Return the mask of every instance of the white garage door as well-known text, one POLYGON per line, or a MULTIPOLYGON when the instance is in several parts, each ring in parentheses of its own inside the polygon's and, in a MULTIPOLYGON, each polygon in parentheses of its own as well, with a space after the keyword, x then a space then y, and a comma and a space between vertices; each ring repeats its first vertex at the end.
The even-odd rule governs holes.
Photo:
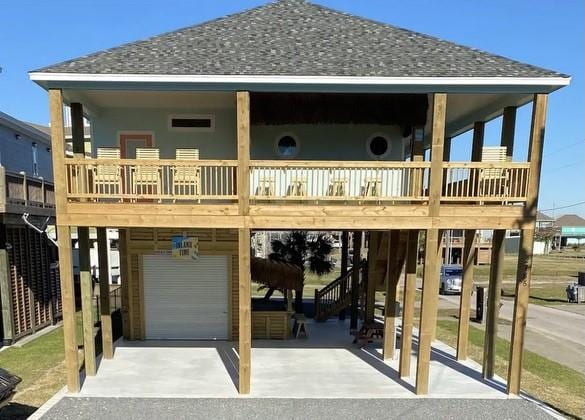
POLYGON ((227 285, 228 267, 227 256, 201 256, 196 260, 186 260, 174 259, 170 255, 143 255, 144 305, 146 339, 227 339, 228 319, 228 289, 227 285))

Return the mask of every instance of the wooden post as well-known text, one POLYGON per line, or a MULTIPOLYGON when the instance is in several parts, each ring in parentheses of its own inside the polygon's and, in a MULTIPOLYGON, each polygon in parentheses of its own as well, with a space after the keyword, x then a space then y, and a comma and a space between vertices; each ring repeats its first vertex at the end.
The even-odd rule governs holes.
MULTIPOLYGON (((76 330, 76 315, 71 248, 71 235, 69 227, 59 224, 60 216, 66 212, 66 182, 54 182, 57 225, 57 231, 59 250, 59 266, 62 306, 62 312, 64 336, 65 360, 68 392, 80 392, 80 382, 76 330)), ((65 150, 62 91, 58 89, 49 89, 49 103, 51 135, 51 144, 54 180, 65 180, 65 150)))
MULTIPOLYGON (((341 259, 340 276, 346 276, 348 269, 348 259, 349 237, 349 231, 341 231, 341 259)), ((344 308, 339 312, 338 316, 339 320, 345 320, 346 316, 346 309, 344 308)), ((341 291, 341 295, 345 295, 347 291, 346 289, 341 291)), ((347 287, 347 282, 345 282, 343 287, 347 287)))
POLYGON ((396 335, 396 311, 397 283, 394 274, 397 262, 396 257, 398 250, 400 239, 400 230, 392 230, 388 239, 387 260, 387 265, 385 283, 386 288, 385 293, 384 324, 384 335, 383 356, 384 360, 388 360, 393 359, 395 353, 396 335))
POLYGON ((406 258, 406 268, 403 301, 400 356, 399 371, 400 378, 410 377, 410 366, 412 346, 413 323, 416 289, 418 245, 418 230, 410 230, 408 233, 408 240, 406 258))
POLYGON ((370 231, 369 234, 368 259, 368 278, 366 296, 366 305, 364 322, 369 323, 374 321, 375 304, 376 284, 377 277, 375 276, 378 257, 378 253, 381 242, 381 232, 375 231, 370 231))
POLYGON ((530 174, 527 195, 526 210, 530 219, 521 232, 517 271, 516 289, 514 307, 508 376, 507 391, 511 394, 519 394, 522 366, 522 358, 527 311, 531 276, 535 226, 543 148, 544 144, 545 125, 548 95, 544 94, 536 94, 534 98, 529 148, 530 174))
POLYGON ((457 360, 462 361, 467 359, 468 340, 470 313, 471 296, 473 287, 474 268, 476 251, 477 250, 475 242, 476 230, 464 230, 464 245, 462 258, 463 270, 462 287, 460 299, 458 328, 457 351, 457 360))
POLYGON ((85 370, 87 376, 94 376, 96 372, 95 344, 94 329, 93 290, 90 268, 89 241, 89 228, 85 227, 78 227, 79 257, 80 282, 81 290, 82 312, 83 317, 84 359, 85 370))
MULTIPOLYGON (((428 229, 426 233, 425 260, 419 336, 416 382, 416 393, 420 395, 428 393, 429 379, 429 371, 431 355, 431 345, 435 332, 437 317, 440 265, 442 248, 441 238, 442 233, 437 229, 428 229)), ((431 156, 431 168, 429 188, 429 216, 439 216, 443 173, 442 165, 445 130, 446 107, 447 95, 437 93, 433 96, 431 156)))
POLYGON ((250 229, 246 228, 240 228, 238 237, 239 249, 239 345, 238 349, 239 357, 239 394, 250 394, 251 360, 251 274, 250 270, 251 264, 251 252, 250 229))
POLYGON ((62 303, 62 310, 64 337, 65 359, 67 377, 67 386, 69 392, 79 392, 80 388, 80 383, 78 353, 75 299, 74 290, 73 271, 70 228, 66 226, 57 225, 57 229, 59 252, 59 269, 62 303))
POLYGON ((108 252, 108 245, 107 232, 106 228, 97 228, 98 257, 99 273, 100 299, 100 307, 103 357, 110 360, 113 356, 113 339, 111 315, 110 298, 108 252))
POLYGON ((425 258, 425 268, 422 292, 418 351, 416 379, 416 395, 423 395, 428 393, 429 379, 429 371, 431 355, 431 346, 437 319, 437 311, 441 250, 441 241, 439 229, 429 229, 426 233, 425 258))
POLYGON ((362 231, 355 231, 353 234, 353 269, 351 281, 351 311, 350 330, 353 331, 357 330, 358 322, 358 313, 359 291, 359 281, 360 271, 358 267, 361 262, 361 255, 362 231))
POLYGON ((238 164, 237 182, 239 202, 239 215, 247 215, 249 211, 250 179, 250 171, 249 167, 250 161, 250 101, 249 92, 246 91, 242 92, 237 92, 236 96, 237 108, 237 142, 238 164))
MULTIPOLYGON (((0 288, 1 310, 3 332, 2 343, 4 346, 11 345, 14 338, 14 324, 11 281, 9 260, 7 250, 2 248, 0 250, 0 288)), ((4 248, 4 242, 0 245, 4 248)), ((2 230, 5 226, 0 226, 2 230)))
POLYGON ((503 278, 503 271, 505 250, 504 243, 506 230, 493 230, 490 270, 489 278, 487 312, 484 345, 483 370, 482 368, 483 377, 489 379, 493 378, 495 370, 496 344, 498 329, 498 325, 500 302, 500 295, 503 278))
POLYGON ((474 123, 472 144, 471 159, 472 162, 480 162, 481 160, 482 151, 484 142, 485 122, 481 121, 478 121, 474 123))
POLYGON ((507 156, 508 160, 512 160, 513 155, 514 143, 515 132, 516 114, 516 107, 505 107, 504 110, 502 122, 501 145, 506 147, 507 156))
POLYGON ((128 254, 129 249, 128 244, 128 236, 129 234, 127 229, 119 229, 119 251, 121 283, 120 291, 121 293, 121 302, 120 309, 122 320, 122 333, 124 338, 129 340, 131 337, 131 322, 129 314, 129 296, 130 292, 128 279, 130 275, 129 259, 128 254))
POLYGON ((445 128, 446 106, 447 97, 446 94, 438 93, 433 95, 433 114, 432 129, 431 152, 431 164, 429 190, 429 216, 438 216, 440 206, 442 185, 443 173, 442 163, 445 128))

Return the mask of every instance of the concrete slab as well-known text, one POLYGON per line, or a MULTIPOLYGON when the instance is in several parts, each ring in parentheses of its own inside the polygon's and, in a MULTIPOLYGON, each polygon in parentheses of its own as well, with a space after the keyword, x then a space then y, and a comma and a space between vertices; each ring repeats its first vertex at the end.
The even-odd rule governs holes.
MULTIPOLYGON (((309 339, 273 340, 254 340, 252 354, 251 397, 262 398, 421 398, 414 394, 414 378, 416 370, 416 345, 413 352, 411 379, 403 380, 398 377, 398 357, 388 363, 382 360, 381 341, 362 347, 352 343, 348 323, 332 320, 325 323, 308 323, 309 339)), ((114 359, 101 361, 97 375, 85 379, 79 396, 90 397, 228 398, 237 396, 237 355, 234 342, 183 342, 161 341, 127 342, 121 340, 116 346, 114 359)), ((503 382, 488 382, 481 378, 481 367, 472 361, 456 363, 453 349, 437 341, 433 345, 429 398, 483 398, 506 399, 503 382)))

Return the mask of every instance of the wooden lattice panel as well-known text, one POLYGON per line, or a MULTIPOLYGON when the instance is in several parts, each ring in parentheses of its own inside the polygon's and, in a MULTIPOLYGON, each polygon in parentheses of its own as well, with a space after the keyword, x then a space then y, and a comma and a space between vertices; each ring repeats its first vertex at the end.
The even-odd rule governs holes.
POLYGON ((29 228, 22 226, 7 226, 6 231, 6 237, 10 268, 14 325, 14 338, 28 334, 50 323, 56 316, 54 311, 57 306, 60 314, 61 303, 58 271, 51 272, 51 246, 46 238, 29 228))

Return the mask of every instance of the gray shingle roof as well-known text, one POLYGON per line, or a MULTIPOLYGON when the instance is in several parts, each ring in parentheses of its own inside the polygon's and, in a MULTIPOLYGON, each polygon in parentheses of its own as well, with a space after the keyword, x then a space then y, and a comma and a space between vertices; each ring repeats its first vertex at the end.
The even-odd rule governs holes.
POLYGON ((560 227, 576 227, 585 226, 585 219, 584 219, 579 216, 575 214, 568 214, 560 217, 556 219, 555 224, 555 226, 560 227))
POLYGON ((565 77, 561 74, 418 33, 344 13, 300 0, 283 0, 204 23, 43 68, 40 72, 63 73, 189 75, 284 75, 307 76, 422 77, 565 77))

